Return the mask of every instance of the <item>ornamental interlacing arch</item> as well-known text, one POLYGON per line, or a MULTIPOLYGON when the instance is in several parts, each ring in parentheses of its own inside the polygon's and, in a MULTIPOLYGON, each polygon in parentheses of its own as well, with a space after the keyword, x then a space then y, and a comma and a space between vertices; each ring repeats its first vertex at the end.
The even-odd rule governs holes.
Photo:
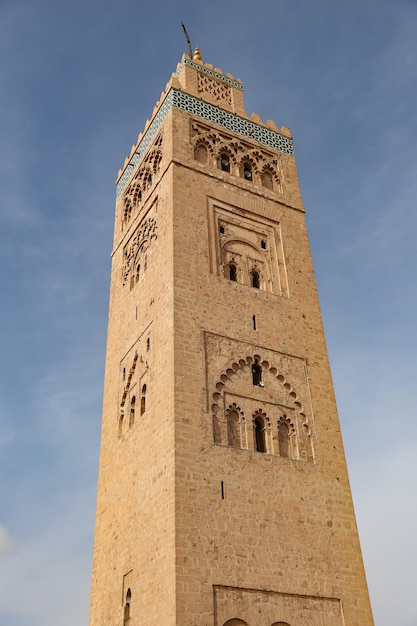
POLYGON ((139 279, 141 269, 143 272, 146 268, 147 258, 146 252, 151 244, 157 237, 157 224, 155 219, 151 217, 145 220, 140 226, 125 248, 123 255, 123 262, 122 280, 123 284, 130 282, 131 288, 139 279))
POLYGON ((255 246, 253 243, 242 238, 237 238, 230 234, 227 228, 220 242, 220 249, 221 263, 223 267, 224 276, 230 279, 230 265, 236 266, 236 282, 250 286, 254 286, 252 278, 255 272, 258 276, 258 288, 268 291, 272 291, 273 286, 272 281, 272 276, 271 259, 268 251, 260 246, 255 246))
POLYGON ((229 445, 228 415, 238 407, 239 411, 240 437, 240 448, 251 449, 298 460, 313 461, 314 457, 310 427, 300 399, 285 375, 257 353, 232 362, 219 376, 211 400, 214 443, 221 445, 229 445), (264 445, 261 444, 260 433, 261 428, 264 433, 264 445), (260 375, 254 376, 254 368, 260 369, 260 375), (229 401, 229 397, 235 400, 234 404, 229 401))
POLYGON ((243 439, 244 437, 244 424, 245 420, 243 411, 241 409, 236 403, 231 403, 226 410, 227 436, 227 445, 233 447, 239 448, 244 447, 243 439))
POLYGON ((124 207, 122 219, 122 228, 126 227, 135 211, 139 208, 145 195, 148 194, 154 183, 156 177, 160 170, 160 164, 162 160, 162 134, 156 140, 151 150, 149 151, 128 187, 123 197, 123 205, 124 207))
POLYGON ((281 163, 278 157, 247 142, 238 140, 234 137, 222 131, 216 131, 194 120, 192 127, 192 133, 191 143, 194 159, 203 163, 198 147, 204 145, 207 152, 207 159, 205 163, 210 166, 227 172, 234 176, 246 179, 248 181, 279 193, 283 193, 283 177, 281 163), (230 168, 222 167, 222 155, 228 155, 230 162, 230 168), (252 176, 245 175, 245 163, 250 165, 252 176))

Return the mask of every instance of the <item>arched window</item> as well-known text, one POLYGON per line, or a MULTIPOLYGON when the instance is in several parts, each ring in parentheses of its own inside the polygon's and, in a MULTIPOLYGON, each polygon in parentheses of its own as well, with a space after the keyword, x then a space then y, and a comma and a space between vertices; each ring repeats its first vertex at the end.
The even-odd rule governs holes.
POLYGON ((132 205, 131 201, 129 197, 125 197, 124 201, 125 207, 123 217, 125 225, 130 219, 132 214, 132 205))
POLYGON ((256 360, 256 362, 252 364, 252 377, 253 385, 256 386, 264 386, 262 382, 262 369, 258 362, 256 360))
POLYGON ((200 144, 196 146, 194 155, 196 160, 200 162, 201 163, 206 164, 208 159, 207 147, 203 144, 200 143, 200 144))
POLYGON ((151 340, 150 342, 150 337, 148 337, 146 341, 146 350, 148 351, 150 350, 151 340))
POLYGON ((258 289, 260 288, 260 277, 259 272, 255 269, 251 271, 251 286, 258 289))
POLYGON ((264 420, 260 417, 256 417, 254 421, 254 436, 255 450, 259 452, 266 453, 265 433, 264 420))
POLYGON ((243 178, 246 180, 251 181, 253 180, 252 169, 251 165, 250 164, 246 162, 243 166, 243 178))
POLYGON ((130 618, 131 598, 131 592, 130 588, 129 588, 126 594, 126 596, 124 608, 124 626, 126 626, 129 622, 130 618))
POLYGON ((265 170, 262 174, 262 185, 268 189, 272 190, 273 188, 273 179, 272 174, 269 170, 265 170))
POLYGON ((142 416, 145 412, 146 408, 146 385, 145 383, 142 387, 141 396, 141 404, 140 413, 142 416))
POLYGON ((229 263, 228 268, 228 272, 229 276, 228 276, 230 280, 236 282, 237 280, 237 268, 235 264, 233 263, 229 263))
POLYGON ((228 446, 239 448, 241 447, 239 417, 237 412, 233 410, 228 413, 227 418, 227 428, 228 446))
POLYGON ((129 426, 129 428, 133 426, 134 425, 135 417, 135 410, 136 398, 134 395, 131 399, 130 406, 129 426))
POLYGON ((279 452, 280 456, 285 457, 289 457, 290 440, 290 436, 289 425, 284 421, 280 420, 278 423, 278 434, 279 452))
POLYGON ((153 173, 156 174, 160 171, 160 165, 162 158, 162 153, 159 149, 157 151, 153 153, 153 160, 154 158, 153 165, 153 173))
POLYGON ((142 193, 141 188, 139 184, 138 183, 134 189, 133 198, 133 204, 136 206, 140 204, 142 197, 142 193))
POLYGON ((228 154, 223 152, 220 156, 220 169, 223 171, 231 173, 230 172, 230 158, 228 154))

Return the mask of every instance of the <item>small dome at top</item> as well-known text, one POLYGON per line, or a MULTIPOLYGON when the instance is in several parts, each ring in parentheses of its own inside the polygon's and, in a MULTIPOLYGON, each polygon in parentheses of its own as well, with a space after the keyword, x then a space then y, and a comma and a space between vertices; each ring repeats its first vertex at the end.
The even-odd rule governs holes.
POLYGON ((194 52, 193 59, 194 61, 202 63, 203 62, 199 48, 197 47, 194 52))

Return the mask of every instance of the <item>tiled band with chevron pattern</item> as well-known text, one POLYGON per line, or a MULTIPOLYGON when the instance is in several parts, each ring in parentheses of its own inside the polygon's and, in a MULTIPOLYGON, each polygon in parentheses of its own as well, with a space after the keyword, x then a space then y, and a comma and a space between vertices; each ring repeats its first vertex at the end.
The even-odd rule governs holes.
POLYGON ((291 156, 294 155, 292 139, 272 130, 194 97, 172 88, 168 93, 156 115, 143 137, 135 152, 124 170, 116 186, 116 197, 122 193, 147 149, 152 142, 166 116, 172 107, 178 108, 192 115, 203 119, 243 136, 291 156))

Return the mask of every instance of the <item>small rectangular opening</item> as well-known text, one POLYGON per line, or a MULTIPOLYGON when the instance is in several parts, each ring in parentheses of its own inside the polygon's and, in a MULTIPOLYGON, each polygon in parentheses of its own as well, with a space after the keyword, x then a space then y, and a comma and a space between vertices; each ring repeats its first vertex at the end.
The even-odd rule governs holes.
POLYGON ((256 315, 253 315, 252 317, 253 325, 253 329, 256 330, 257 330, 256 315))
POLYGON ((224 481, 221 481, 221 497, 224 501, 225 497, 225 488, 224 481))

